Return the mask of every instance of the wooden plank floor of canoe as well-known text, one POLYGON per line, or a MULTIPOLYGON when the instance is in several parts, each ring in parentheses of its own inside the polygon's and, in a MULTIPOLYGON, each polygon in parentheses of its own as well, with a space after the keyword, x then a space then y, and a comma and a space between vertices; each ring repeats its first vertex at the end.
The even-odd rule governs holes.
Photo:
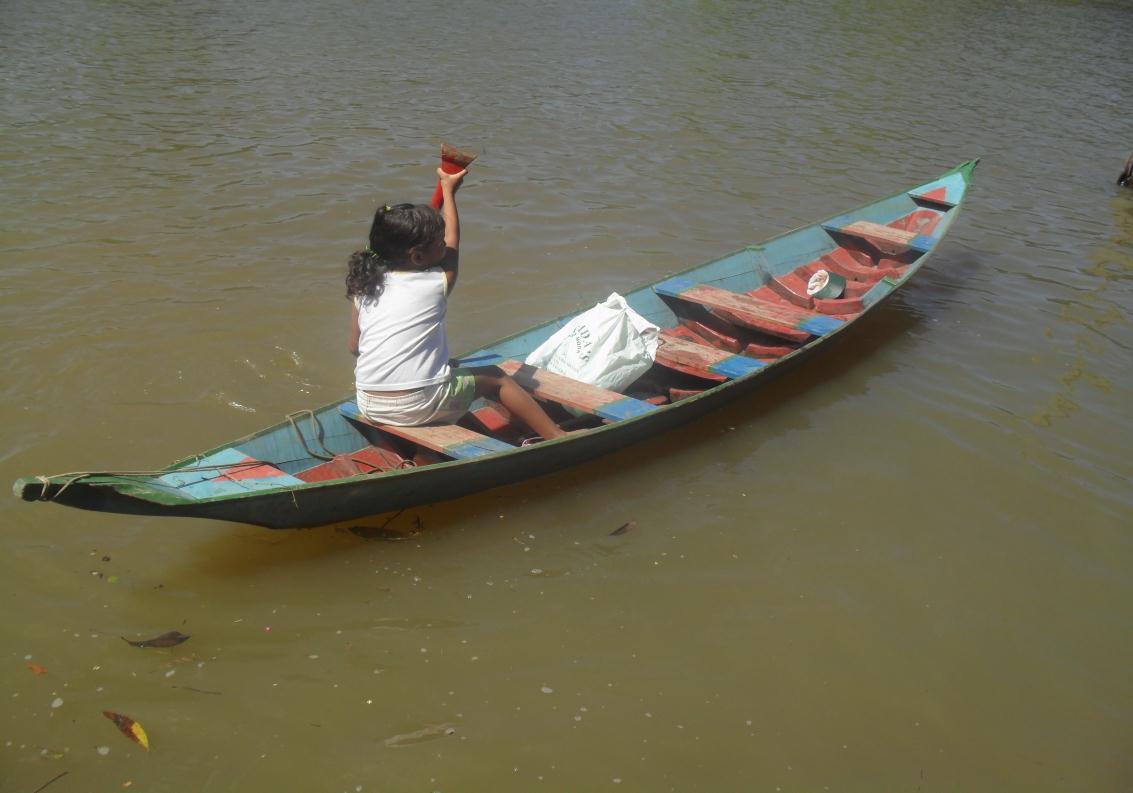
POLYGON ((657 351, 656 362, 660 365, 714 380, 734 379, 764 368, 768 363, 750 357, 717 349, 711 346, 700 344, 664 330, 660 335, 660 343, 657 351))
POLYGON ((654 285, 654 291, 665 297, 696 303, 722 313, 726 318, 753 329, 795 342, 806 342, 813 335, 824 335, 842 326, 842 320, 808 311, 789 305, 767 301, 705 284, 699 284, 687 278, 679 276, 654 285))

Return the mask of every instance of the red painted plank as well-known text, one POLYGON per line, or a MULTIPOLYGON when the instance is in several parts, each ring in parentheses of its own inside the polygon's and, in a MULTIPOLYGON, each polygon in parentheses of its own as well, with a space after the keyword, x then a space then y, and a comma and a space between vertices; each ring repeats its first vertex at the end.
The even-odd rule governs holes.
POLYGON ((890 223, 892 227, 919 235, 930 235, 943 217, 941 213, 927 209, 921 209, 908 214, 890 223))
POLYGON ((811 319, 817 315, 793 307, 774 304, 745 295, 702 284, 698 284, 681 292, 680 298, 709 307, 727 319, 757 330, 794 341, 804 342, 810 338, 810 333, 797 329, 796 325, 811 319))
POLYGON ((700 323, 691 320, 681 319, 679 324, 665 330, 670 334, 682 338, 695 343, 705 344, 711 346, 708 338, 697 331, 697 327, 700 323))
POLYGON ((672 387, 669 391, 671 401, 676 402, 696 395, 702 393, 704 389, 685 389, 672 387))
POLYGON ((783 356, 795 351, 797 348, 786 345, 772 345, 755 342, 749 342, 745 347, 743 351, 744 355, 766 361, 772 360, 783 356))
POLYGON ((499 403, 481 398, 474 402, 469 413, 484 429, 490 433, 500 432, 512 427, 512 416, 508 410, 499 403))
POLYGON ((842 297, 845 298, 859 298, 869 291, 875 283, 871 282, 858 281, 848 280, 846 284, 842 297))
POLYGON ((808 279, 802 277, 797 270, 781 276, 774 276, 767 284, 769 288, 777 293, 789 302, 801 308, 808 309, 814 309, 814 298, 807 294, 808 279))
POLYGON ((931 204, 941 208, 946 211, 953 208, 957 205, 947 199, 947 189, 944 187, 940 187, 928 192, 920 194, 910 193, 910 197, 919 203, 931 204))
POLYGON ((701 320, 681 319, 682 326, 690 331, 693 337, 689 340, 734 352, 738 352, 745 346, 741 340, 743 332, 732 324, 712 315, 707 315, 701 320))
POLYGON ((709 370, 710 366, 732 356, 733 354, 681 338, 666 331, 662 331, 656 357, 656 363, 666 367, 717 382, 722 382, 729 378, 709 370))
POLYGON ((838 316, 843 316, 853 314, 858 314, 864 311, 864 306, 860 298, 849 298, 825 299, 815 298, 816 309, 821 313, 838 316))
POLYGON ((369 446, 356 452, 336 455, 334 459, 304 471, 293 474, 298 478, 306 482, 316 482, 399 468, 405 460, 390 447, 369 446))
POLYGON ((790 308, 799 308, 806 311, 788 301, 766 284, 755 289, 742 293, 755 299, 772 305, 783 306, 790 308))
POLYGON ((873 282, 881 278, 876 267, 863 265, 844 248, 838 248, 833 251, 820 257, 819 262, 822 268, 848 279, 873 282))

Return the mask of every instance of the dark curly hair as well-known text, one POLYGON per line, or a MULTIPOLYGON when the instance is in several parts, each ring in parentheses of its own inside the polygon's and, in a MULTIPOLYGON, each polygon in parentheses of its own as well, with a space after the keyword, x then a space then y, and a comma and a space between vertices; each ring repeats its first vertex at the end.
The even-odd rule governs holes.
POLYGON ((377 298, 382 293, 386 270, 403 265, 407 260, 412 249, 428 244, 444 233, 445 223, 440 213, 426 205, 399 204, 380 206, 375 213, 369 234, 368 249, 354 252, 349 259, 346 280, 346 298, 351 299, 358 296, 377 298))

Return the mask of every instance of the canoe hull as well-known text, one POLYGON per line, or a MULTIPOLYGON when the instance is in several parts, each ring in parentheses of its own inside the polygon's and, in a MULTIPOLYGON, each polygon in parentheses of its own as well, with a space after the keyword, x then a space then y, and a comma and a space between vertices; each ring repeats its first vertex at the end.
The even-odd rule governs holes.
POLYGON ((784 374, 815 351, 809 350, 752 378, 733 381, 682 402, 678 406, 634 421, 620 422, 560 442, 524 447, 521 451, 470 461, 458 461, 372 477, 356 477, 328 483, 318 488, 277 491, 255 496, 194 503, 164 504, 133 496, 110 487, 79 481, 71 485, 53 482, 45 486, 39 479, 20 479, 15 486, 16 494, 27 500, 44 500, 79 509, 144 516, 203 518, 255 525, 272 529, 310 528, 461 497, 551 474, 607 455, 696 420, 763 386, 779 374, 784 374))
MULTIPOLYGON (((908 282, 925 263, 955 219, 977 161, 971 161, 921 185, 828 220, 778 236, 626 294, 630 306, 661 327, 684 320, 674 307, 674 300, 722 309, 721 315, 745 313, 753 327, 808 340, 773 359, 757 359, 771 347, 760 347, 755 359, 732 355, 743 367, 730 366, 725 383, 704 383, 693 395, 658 408, 630 399, 642 412, 548 442, 489 453, 474 458, 382 470, 378 473, 313 481, 309 473, 323 461, 360 453, 358 444, 381 443, 367 429, 343 417, 339 402, 309 412, 310 426, 305 430, 293 416, 283 423, 221 447, 181 460, 158 472, 108 472, 18 479, 13 490, 26 501, 43 500, 83 509, 130 514, 215 519, 282 529, 323 525, 443 501, 553 473, 620 450, 697 419, 765 385, 772 378, 808 361, 908 282), (843 252, 844 240, 863 240, 876 254, 872 276, 841 309, 820 316, 794 307, 759 303, 760 317, 747 310, 755 296, 772 285, 790 296, 791 283, 811 262, 842 270, 847 278, 859 277, 867 265, 834 255, 843 252)), ((463 356, 464 366, 522 359, 571 318, 567 315, 463 356)), ((793 294, 794 301, 806 303, 807 295, 793 294)))

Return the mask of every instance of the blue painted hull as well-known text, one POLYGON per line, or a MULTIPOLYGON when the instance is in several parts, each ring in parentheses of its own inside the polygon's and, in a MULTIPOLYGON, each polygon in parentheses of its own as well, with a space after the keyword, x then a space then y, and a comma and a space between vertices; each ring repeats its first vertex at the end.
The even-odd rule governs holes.
MULTIPOLYGON (((729 378, 686 399, 556 440, 478 457, 316 481, 304 481, 302 477, 334 455, 349 455, 368 447, 373 437, 339 412, 346 399, 320 407, 301 420, 287 421, 231 443, 179 460, 161 471, 144 473, 94 472, 78 476, 28 477, 15 482, 15 494, 28 501, 43 500, 79 508, 129 514, 199 517, 279 528, 305 527, 337 522, 457 497, 547 474, 602 456, 698 418, 766 383, 769 378, 794 366, 825 342, 839 335, 915 276, 955 219, 977 162, 972 160, 928 182, 834 218, 784 234, 625 294, 629 306, 662 328, 680 320, 662 286, 678 291, 700 283, 739 294, 758 289, 837 248, 839 237, 857 224, 882 225, 920 214, 933 217, 926 234, 907 232, 901 237, 907 255, 902 267, 875 283, 860 296, 860 308, 848 320, 821 319, 807 331, 818 335, 772 362, 723 370, 729 378), (226 468, 241 458, 250 461, 242 467, 226 468)), ((507 359, 520 360, 571 319, 568 315, 465 354, 461 360, 472 365, 507 359)))

